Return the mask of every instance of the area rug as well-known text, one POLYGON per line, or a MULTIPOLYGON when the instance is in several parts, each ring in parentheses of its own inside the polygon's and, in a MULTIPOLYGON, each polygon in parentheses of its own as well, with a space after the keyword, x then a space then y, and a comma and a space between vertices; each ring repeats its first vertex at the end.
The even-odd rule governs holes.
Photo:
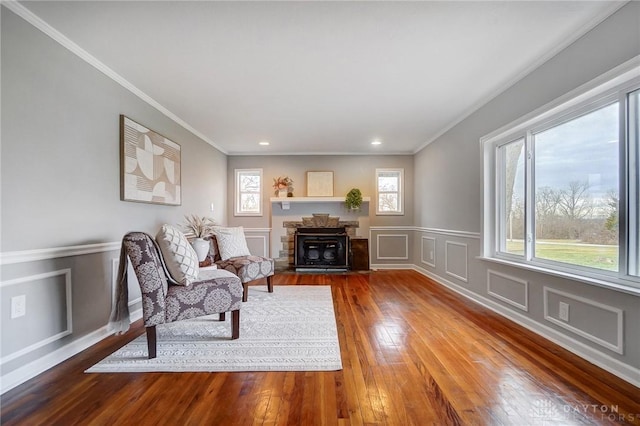
POLYGON ((230 313, 224 322, 217 321, 217 315, 161 325, 157 327, 158 346, 156 359, 148 360, 146 335, 140 336, 86 371, 90 373, 143 372, 189 372, 256 371, 329 371, 342 369, 339 344, 330 286, 314 286, 293 285, 289 286, 274 286, 274 293, 268 293, 266 287, 249 287, 248 301, 243 303, 240 313, 240 339, 231 340, 230 313))

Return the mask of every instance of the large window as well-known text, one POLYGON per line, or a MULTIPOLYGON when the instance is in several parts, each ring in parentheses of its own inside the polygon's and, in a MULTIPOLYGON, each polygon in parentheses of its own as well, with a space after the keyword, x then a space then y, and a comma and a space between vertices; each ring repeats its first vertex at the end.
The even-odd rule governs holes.
POLYGON ((403 181, 404 169, 376 169, 376 214, 381 215, 403 215, 403 181))
POLYGON ((484 212, 483 257, 575 275, 640 287, 640 248, 638 203, 640 199, 639 157, 638 148, 640 116, 640 77, 634 71, 617 75, 585 89, 483 139, 484 161, 484 212))
POLYGON ((262 216, 262 169, 235 169, 235 185, 236 189, 235 212, 236 216, 262 216))

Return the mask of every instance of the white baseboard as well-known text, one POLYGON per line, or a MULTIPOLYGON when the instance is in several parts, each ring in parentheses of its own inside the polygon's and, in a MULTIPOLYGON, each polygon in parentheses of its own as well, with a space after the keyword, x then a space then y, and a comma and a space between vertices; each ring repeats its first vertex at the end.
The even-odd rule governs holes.
MULTIPOLYGON (((2 394, 20 385, 51 368, 57 365, 88 348, 98 343, 112 334, 105 325, 99 329, 84 336, 38 359, 27 364, 0 377, 0 393, 2 394)), ((142 318, 142 310, 139 309, 131 313, 130 318, 131 323, 132 323, 142 318)))
POLYGON ((603 369, 640 388, 640 369, 624 363, 581 342, 574 339, 519 313, 505 307, 454 283, 436 274, 412 264, 412 269, 430 278, 438 283, 512 321, 543 337, 582 358, 603 369))

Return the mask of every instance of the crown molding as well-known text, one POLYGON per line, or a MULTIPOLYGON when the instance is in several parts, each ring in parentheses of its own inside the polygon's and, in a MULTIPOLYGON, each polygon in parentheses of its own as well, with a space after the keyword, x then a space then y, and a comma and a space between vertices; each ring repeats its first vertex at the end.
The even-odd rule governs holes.
POLYGON ((218 150, 227 155, 227 151, 190 125, 150 96, 144 92, 85 50, 31 11, 16 0, 3 0, 2 5, 6 7, 30 24, 51 38, 105 75, 182 127, 194 135, 203 140, 218 150))

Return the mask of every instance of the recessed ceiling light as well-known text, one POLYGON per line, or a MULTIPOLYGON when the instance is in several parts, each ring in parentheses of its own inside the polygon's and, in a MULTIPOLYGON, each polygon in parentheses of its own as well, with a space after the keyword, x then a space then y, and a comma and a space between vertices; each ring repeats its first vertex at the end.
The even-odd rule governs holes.
POLYGON ((267 141, 261 141, 260 140, 259 145, 263 146, 267 146, 271 144, 267 141))
POLYGON ((371 142, 371 145, 381 145, 382 143, 382 142, 378 140, 375 140, 371 142))

